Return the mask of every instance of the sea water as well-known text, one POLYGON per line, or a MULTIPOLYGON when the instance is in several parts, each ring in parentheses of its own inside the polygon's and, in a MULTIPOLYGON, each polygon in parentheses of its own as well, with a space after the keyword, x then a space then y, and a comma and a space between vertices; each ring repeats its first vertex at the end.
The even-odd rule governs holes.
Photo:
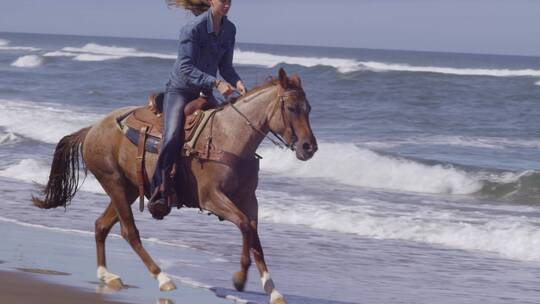
MULTIPOLYGON (((282 67, 290 74, 299 74, 312 107, 311 122, 320 150, 307 162, 298 161, 293 154, 264 143, 258 151, 262 158, 258 194, 261 238, 270 272, 279 290, 293 303, 540 303, 540 57, 526 57, 250 44, 238 43, 234 59, 236 69, 249 87, 260 84, 282 67)), ((176 56, 176 41, 160 40, 0 33, 0 192, 4 201, 0 205, 0 220, 57 232, 64 230, 93 233, 94 222, 110 201, 97 181, 90 175, 68 209, 40 210, 31 205, 30 194, 37 192, 35 183, 46 183, 55 145, 64 136, 92 124, 116 108, 143 104, 150 93, 163 90, 176 56)), ((175 210, 161 223, 133 209, 143 239, 161 246, 197 249, 202 258, 189 260, 161 258, 159 251, 151 252, 165 270, 184 283, 214 287, 220 294, 231 294, 256 303, 266 303, 255 267, 251 270, 246 294, 232 292, 231 275, 239 269, 241 238, 236 226, 188 209, 175 210)), ((125 258, 138 259, 134 252, 125 258)), ((141 275, 147 273, 141 263, 141 275)))

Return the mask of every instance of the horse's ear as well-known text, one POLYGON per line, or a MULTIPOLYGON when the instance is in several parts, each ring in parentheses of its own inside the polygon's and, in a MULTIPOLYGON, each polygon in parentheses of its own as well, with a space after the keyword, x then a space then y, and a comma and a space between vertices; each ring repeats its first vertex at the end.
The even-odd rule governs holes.
POLYGON ((288 78, 286 73, 284 69, 282 68, 281 67, 278 74, 279 78, 279 83, 281 87, 285 89, 286 88, 288 87, 288 78))
POLYGON ((291 84, 295 86, 297 88, 301 88, 302 86, 300 77, 296 74, 294 75, 290 78, 291 84))

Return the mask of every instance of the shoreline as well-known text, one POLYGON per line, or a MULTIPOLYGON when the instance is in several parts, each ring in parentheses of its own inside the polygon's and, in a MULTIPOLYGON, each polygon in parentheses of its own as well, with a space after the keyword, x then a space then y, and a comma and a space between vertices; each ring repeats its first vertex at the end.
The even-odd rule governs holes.
MULTIPOLYGON (((0 220, 0 299, 0 303, 57 303, 61 304, 74 303, 88 304, 93 303, 103 304, 128 303, 164 303, 168 304, 183 303, 220 304, 230 303, 232 301, 220 298, 211 290, 189 286, 178 280, 174 280, 178 289, 168 292, 160 292, 157 281, 151 277, 147 270, 123 239, 111 238, 107 240, 107 257, 110 271, 120 275, 126 287, 119 291, 110 289, 96 278, 95 251, 94 237, 90 234, 73 232, 52 231, 0 220)), ((157 256, 170 254, 166 248, 146 243, 145 246, 157 256)), ((180 256, 193 254, 189 251, 174 247, 174 253, 180 256)))

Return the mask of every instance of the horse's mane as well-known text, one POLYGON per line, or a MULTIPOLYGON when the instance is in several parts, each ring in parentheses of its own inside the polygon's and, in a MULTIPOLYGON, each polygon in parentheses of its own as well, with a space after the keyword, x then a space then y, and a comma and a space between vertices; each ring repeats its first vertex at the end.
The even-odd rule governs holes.
POLYGON ((183 8, 190 11, 196 16, 200 15, 206 11, 210 8, 210 3, 206 0, 165 0, 165 1, 169 7, 176 7, 183 8))
MULTIPOLYGON (((255 85, 246 95, 240 97, 237 101, 242 100, 256 94, 265 89, 279 84, 279 80, 277 77, 269 76, 263 83, 259 85, 255 85)), ((298 75, 294 75, 289 79, 288 84, 288 88, 293 89, 299 89, 303 90, 303 88, 297 84, 301 83, 300 82, 298 75)))
POLYGON ((269 76, 262 84, 258 85, 256 85, 245 95, 238 99, 241 99, 246 98, 259 92, 269 87, 277 85, 279 81, 277 78, 269 76))

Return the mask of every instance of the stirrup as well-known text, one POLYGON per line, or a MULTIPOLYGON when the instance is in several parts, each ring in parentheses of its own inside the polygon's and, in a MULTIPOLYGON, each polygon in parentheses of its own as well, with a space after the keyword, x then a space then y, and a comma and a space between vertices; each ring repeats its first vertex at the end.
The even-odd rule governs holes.
POLYGON ((154 190, 147 207, 152 215, 152 217, 158 220, 161 220, 171 212, 171 192, 169 188, 170 178, 167 179, 167 175, 165 170, 161 172, 162 176, 162 184, 154 190))

